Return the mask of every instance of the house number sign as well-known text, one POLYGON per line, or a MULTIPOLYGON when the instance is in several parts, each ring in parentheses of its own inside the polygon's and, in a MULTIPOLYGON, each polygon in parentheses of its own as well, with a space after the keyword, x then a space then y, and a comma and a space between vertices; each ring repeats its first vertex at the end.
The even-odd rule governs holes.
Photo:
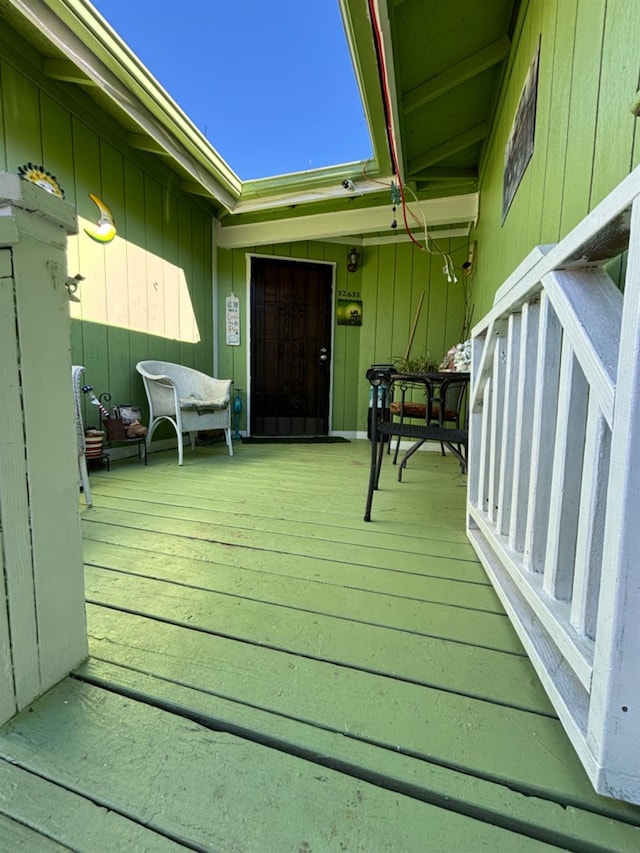
POLYGON ((240 305, 239 300, 233 293, 226 298, 226 344, 234 346, 240 345, 240 305))

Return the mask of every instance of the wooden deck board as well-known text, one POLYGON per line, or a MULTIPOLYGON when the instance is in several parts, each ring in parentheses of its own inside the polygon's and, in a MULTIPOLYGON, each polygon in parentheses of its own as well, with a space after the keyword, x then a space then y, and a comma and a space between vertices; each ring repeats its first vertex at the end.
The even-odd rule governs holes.
POLYGON ((548 797, 580 807, 600 808, 605 814, 629 813, 627 808, 595 795, 557 719, 377 674, 230 640, 141 617, 117 618, 103 610, 90 612, 91 652, 96 657, 302 721, 470 773, 475 776, 499 781, 524 793, 548 797))
MULTIPOLYGON (((7 853, 30 849, 37 853, 60 850, 103 850, 107 838, 110 849, 126 851, 148 851, 152 853, 174 853, 182 847, 169 839, 69 789, 4 760, 0 760, 0 817, 27 819, 29 823, 27 838, 33 839, 33 847, 9 844, 0 821, 0 850, 7 853)), ((43 768, 35 767, 38 775, 43 768)))
MULTIPOLYGON (((93 517, 84 534, 85 540, 112 542, 134 549, 145 549, 145 544, 153 554, 163 554, 168 557, 177 556, 263 571, 276 571, 282 574, 307 570, 309 574, 314 572, 320 577, 340 569, 341 563, 329 558, 321 558, 293 553, 286 553, 280 549, 273 551, 262 547, 262 541, 255 547, 241 547, 237 543, 204 541, 186 537, 179 537, 153 531, 146 536, 134 527, 119 527, 114 524, 101 524, 93 517)), ((344 576, 349 579, 351 571, 355 570, 354 576, 373 571, 400 572, 418 577, 442 578, 446 580, 483 585, 491 589, 479 563, 438 558, 415 560, 410 564, 398 557, 388 565, 384 565, 370 551, 368 564, 350 563, 350 573, 344 576)))
MULTIPOLYGON (((241 515, 243 505, 256 504, 257 517, 283 518, 292 509, 304 520, 316 523, 329 523, 335 526, 366 530, 361 519, 344 513, 350 510, 360 490, 352 487, 367 470, 363 467, 347 472, 354 482, 348 485, 338 483, 331 474, 314 488, 314 494, 300 493, 299 479, 290 469, 282 474, 285 480, 274 479, 272 470, 254 471, 252 479, 258 490, 261 485, 268 490, 269 501, 257 505, 254 494, 249 495, 241 482, 226 482, 224 492, 214 491, 204 477, 187 474, 178 482, 170 471, 158 475, 159 484, 166 483, 172 498, 178 505, 208 508, 213 504, 222 511, 241 515)), ((431 528, 446 529, 452 534, 460 535, 458 524, 458 495, 466 491, 462 483, 451 483, 441 478, 433 481, 426 480, 420 483, 423 490, 421 496, 417 480, 412 483, 404 483, 407 488, 402 504, 419 506, 424 504, 424 487, 438 493, 438 502, 433 507, 430 525, 426 529, 427 535, 431 528)), ((164 493, 150 489, 148 485, 124 471, 118 476, 119 492, 124 496, 144 496, 147 500, 162 502, 165 498, 164 493)), ((405 516, 390 525, 380 522, 375 526, 392 535, 406 535, 412 527, 414 535, 424 535, 425 528, 418 517, 405 516)), ((397 487, 393 478, 387 485, 389 493, 397 487)))
MULTIPOLYGON (((221 508, 238 512, 250 507, 257 517, 280 516, 293 508, 302 513, 301 518, 312 521, 328 521, 332 524, 367 530, 371 533, 379 530, 395 536, 430 534, 431 529, 456 531, 460 541, 465 541, 460 525, 460 499, 466 495, 465 481, 457 471, 452 471, 448 460, 441 460, 445 472, 435 477, 424 465, 415 477, 404 482, 403 495, 400 503, 394 499, 396 468, 392 466, 383 470, 379 495, 382 502, 380 519, 376 519, 374 525, 364 525, 361 517, 353 513, 354 506, 362 502, 362 482, 367 483, 369 460, 362 455, 355 466, 353 458, 346 460, 337 476, 331 472, 342 451, 338 449, 333 457, 313 456, 312 461, 299 454, 285 467, 281 462, 257 462, 252 468, 252 487, 249 493, 244 483, 225 477, 225 490, 218 490, 200 468, 184 467, 179 480, 167 465, 158 474, 156 482, 161 486, 166 483, 169 494, 177 496, 179 505, 190 500, 212 502, 221 508), (304 467, 309 460, 315 465, 323 465, 326 458, 328 462, 324 479, 315 479, 313 492, 305 490, 304 467), (425 502, 429 507, 429 525, 424 524, 425 502)), ((150 489, 130 465, 111 470, 121 486, 118 493, 127 494, 129 488, 139 493, 150 492, 153 499, 162 498, 162 489, 150 489)), ((351 447, 341 455, 355 453, 351 447)))
MULTIPOLYGON (((354 442, 329 445, 241 445, 231 459, 223 446, 187 451, 183 468, 176 466, 175 452, 151 454, 148 469, 133 460, 92 475, 95 509, 82 508, 91 658, 66 682, 0 731, 0 756, 55 787, 110 810, 143 832, 200 850, 241 851, 429 851, 563 849, 592 853, 640 853, 640 809, 595 795, 477 560, 468 556, 463 537, 465 493, 455 460, 432 453, 416 454, 402 484, 386 459, 373 524, 363 523, 370 444, 354 442)), ((22 799, 13 814, 3 808, 0 786, 0 815, 24 825, 28 804, 22 799)), ((124 843, 100 849, 126 850, 124 843)))
POLYGON ((91 658, 79 671, 79 675, 93 683, 111 687, 115 685, 127 695, 156 704, 178 713, 188 713, 218 728, 297 754, 309 756, 321 766, 328 766, 424 801, 541 839, 568 849, 586 851, 627 852, 640 850, 640 830, 636 827, 588 811, 520 793, 500 784, 389 749, 297 720, 140 672, 91 658))
POLYGON ((474 561, 475 553, 467 540, 457 530, 456 535, 441 536, 438 531, 430 527, 420 536, 407 534, 394 536, 387 533, 330 524, 326 521, 314 520, 294 506, 289 508, 285 518, 277 518, 273 516, 259 517, 253 514, 224 512, 218 507, 191 507, 174 505, 165 501, 146 501, 139 496, 131 497, 120 495, 116 498, 104 495, 100 506, 129 514, 133 511, 137 514, 154 518, 188 522, 199 531, 213 531, 214 536, 220 528, 250 531, 251 535, 270 536, 296 536, 312 541, 359 545, 370 548, 381 548, 409 552, 421 549, 427 556, 446 556, 452 559, 474 561))
MULTIPOLYGON (((216 630, 203 628, 192 608, 181 624, 174 618, 163 617, 157 622, 157 596, 154 601, 156 616, 141 622, 133 618, 133 609, 145 610, 144 604, 129 605, 126 617, 120 618, 111 612, 101 613, 90 604, 92 625, 98 625, 96 641, 92 645, 92 653, 105 658, 105 651, 98 651, 98 643, 107 635, 114 655, 130 625, 135 625, 138 632, 162 630, 175 635, 174 643, 183 643, 184 639, 178 630, 174 632, 168 628, 196 627, 200 636, 196 639, 202 646, 201 661, 205 656, 207 647, 220 645, 231 648, 235 639, 237 652, 228 652, 231 661, 236 654, 242 660, 244 649, 255 646, 262 652, 271 650, 275 655, 264 655, 263 667, 277 667, 278 654, 323 662, 329 661, 339 667, 366 672, 406 682, 449 691, 468 697, 485 699, 511 707, 552 715, 553 711, 526 658, 494 654, 470 646, 364 627, 351 623, 312 618, 304 614, 280 614, 277 621, 270 622, 272 629, 268 635, 260 636, 250 620, 239 615, 226 633, 221 626, 216 630), (239 622, 247 629, 240 633, 239 622)), ((212 624, 217 622, 215 610, 208 621, 212 624)), ((334 672, 326 687, 330 691, 331 680, 339 677, 334 672)), ((284 665, 291 666, 290 660, 281 657, 284 665)), ((118 605, 114 600, 109 606, 118 605)))
POLYGON ((431 637, 524 656, 505 615, 422 601, 390 600, 376 593, 358 595, 345 589, 336 600, 337 591, 324 585, 300 592, 296 597, 289 593, 292 602, 285 613, 282 605, 209 591, 200 587, 89 567, 85 570, 88 599, 126 608, 137 600, 142 608, 155 608, 153 615, 174 621, 188 608, 191 622, 207 630, 217 630, 223 633, 241 631, 250 641, 276 645, 287 644, 291 635, 301 638, 310 631, 313 641, 348 629, 350 636, 341 640, 357 645, 361 636, 361 643, 374 646, 393 643, 394 635, 378 636, 387 627, 414 636, 431 637), (346 626, 335 620, 350 620, 346 626), (318 618, 310 619, 308 614, 315 614, 318 618), (362 629, 364 622, 371 630, 362 629))
POLYGON ((81 777, 84 790, 97 802, 161 834, 198 849, 235 851, 392 850, 422 853, 426 837, 434 850, 475 850, 518 849, 526 852, 552 849, 546 844, 397 793, 301 758, 219 731, 161 709, 110 693, 88 684, 68 679, 44 696, 29 715, 23 713, 5 727, 0 739, 0 750, 12 752, 13 760, 28 769, 35 765, 41 773, 72 789, 81 777))
MULTIPOLYGON (((336 598, 346 591, 397 597, 404 599, 444 604, 492 613, 505 613, 492 586, 407 573, 400 570, 373 569, 351 565, 347 574, 338 563, 297 558, 283 560, 281 555, 267 552, 236 552, 234 556, 245 557, 232 563, 211 559, 206 561, 174 556, 171 562, 158 559, 158 550, 153 549, 154 536, 146 550, 140 541, 137 548, 125 547, 117 542, 118 532, 107 526, 104 530, 107 541, 85 537, 85 561, 88 565, 138 573, 148 577, 174 581, 178 578, 190 585, 200 585, 213 591, 246 596, 286 604, 299 592, 304 595, 322 585, 333 587, 333 594, 336 598), (172 566, 177 564, 180 568, 177 576, 172 566), (208 570, 203 572, 203 561, 208 570)), ((224 560, 227 555, 222 553, 219 560, 224 560)))
POLYGON ((70 848, 45 837, 40 833, 0 813, 0 849, 17 853, 59 853, 63 851, 69 851, 70 848))
MULTIPOLYGON (((350 541, 340 542, 328 535, 322 538, 314 538, 308 524, 297 526, 294 518, 279 525, 280 530, 253 528, 250 524, 246 526, 218 524, 214 517, 210 522, 178 518, 168 513, 144 514, 137 503, 129 509, 95 507, 92 519, 152 533, 171 533, 195 540, 223 543, 238 547, 275 549, 271 540, 277 539, 278 549, 287 553, 324 559, 334 559, 336 546, 340 545, 340 560, 366 566, 372 555, 372 547, 364 542, 350 541)), ((402 566, 408 570, 417 570, 427 557, 445 559, 462 564, 467 563, 476 564, 470 546, 430 539, 418 540, 420 552, 404 549, 401 541, 388 543, 387 547, 375 546, 377 564, 384 567, 397 567, 402 559, 402 566)), ((459 567, 464 572, 464 564, 459 567)))

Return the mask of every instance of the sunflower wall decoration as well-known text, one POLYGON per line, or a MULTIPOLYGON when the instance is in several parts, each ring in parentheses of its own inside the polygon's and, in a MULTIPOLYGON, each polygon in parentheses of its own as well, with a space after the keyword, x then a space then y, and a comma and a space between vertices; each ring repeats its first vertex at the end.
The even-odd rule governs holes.
POLYGON ((29 181, 42 188, 48 192, 60 198, 65 198, 64 190, 60 186, 55 176, 48 171, 41 165, 35 165, 30 162, 18 168, 18 175, 21 179, 29 181))

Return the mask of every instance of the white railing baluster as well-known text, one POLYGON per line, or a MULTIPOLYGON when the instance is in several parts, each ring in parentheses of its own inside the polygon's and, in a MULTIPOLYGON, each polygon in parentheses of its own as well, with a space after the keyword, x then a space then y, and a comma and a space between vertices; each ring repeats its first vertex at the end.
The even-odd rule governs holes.
POLYGON ((484 388, 480 418, 479 455, 478 487, 477 506, 483 512, 488 512, 489 504, 490 439, 492 419, 492 408, 491 404, 492 392, 492 382, 490 378, 486 383, 484 388))
POLYGON ((571 624, 580 635, 595 638, 598 599, 602 566, 604 530, 606 514, 606 498, 611 442, 611 431, 594 398, 590 397, 588 407, 582 483, 580 497, 580 514, 576 545, 575 570, 571 608, 571 624))
POLYGON ((529 571, 543 572, 547 537, 549 510, 549 499, 553 466, 553 450, 555 434, 555 415, 558 405, 558 384, 562 330, 555 314, 544 292, 541 297, 533 421, 531 465, 524 553, 524 565, 529 571))
POLYGON ((473 375, 471 384, 470 403, 472 410, 475 406, 477 401, 481 400, 483 396, 485 383, 491 374, 491 369, 493 361, 493 354, 498 332, 496 324, 491 323, 485 331, 482 336, 483 345, 479 348, 474 348, 474 358, 478 358, 473 364, 473 375))
POLYGON ((556 599, 569 600, 573 585, 580 488, 582 469, 588 388, 585 378, 576 360, 572 346, 565 334, 562 346, 560 376, 558 391, 558 407, 554 445, 554 460, 549 505, 549 519, 546 551, 545 555, 543 588, 546 593, 556 599))
POLYGON ((520 346, 518 373, 518 390, 516 410, 516 438, 514 450, 514 470, 511 503, 509 539, 509 545, 515 552, 523 552, 525 539, 527 499, 529 489, 531 462, 536 358, 537 353, 540 307, 538 302, 533 303, 529 302, 522 306, 520 346))
POLYGON ((498 502, 498 485, 502 461, 501 456, 503 427, 504 423, 505 387, 507 348, 505 335, 501 333, 498 337, 494 348, 491 403, 491 414, 492 428, 490 436, 489 453, 488 486, 488 516, 490 520, 495 522, 497 514, 498 502))
POLYGON ((589 383, 591 393, 595 394, 607 421, 611 425, 613 414, 613 399, 618 358, 623 298, 621 293, 603 269, 589 269, 583 270, 561 270, 546 275, 543 280, 544 289, 563 328, 563 332, 570 340, 589 383))
POLYGON ((516 403, 518 396, 518 376, 520 349, 520 336, 522 315, 518 312, 509 316, 506 340, 505 390, 503 411, 504 425, 502 435, 502 445, 500 451, 501 465, 498 486, 498 495, 496 521, 496 529, 499 534, 508 534, 511 514, 511 502, 515 462, 516 429, 517 409, 516 403))
MULTIPOLYGON (((473 397, 473 393, 469 393, 469 447, 467 465, 467 499, 473 506, 478 506, 478 491, 480 475, 480 439, 482 435, 482 414, 473 397)), ((471 372, 477 376, 486 340, 486 334, 473 339, 471 343, 471 372)))
MULTIPOLYGON (((474 397, 473 393, 469 394, 469 437, 467 470, 468 474, 468 501, 475 506, 479 506, 479 495, 480 473, 482 455, 481 450, 481 438, 483 434, 482 421, 482 413, 479 402, 474 397)), ((472 341, 471 354, 473 375, 477 376, 482 359, 482 355, 486 344, 486 335, 475 337, 472 341)))

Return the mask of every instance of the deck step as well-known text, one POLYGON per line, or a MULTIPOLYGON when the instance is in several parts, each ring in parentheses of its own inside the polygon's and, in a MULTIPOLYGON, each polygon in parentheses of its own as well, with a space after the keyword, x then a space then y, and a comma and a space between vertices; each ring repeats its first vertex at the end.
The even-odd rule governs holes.
MULTIPOLYGON (((440 850, 539 851, 554 849, 543 842, 416 799, 283 752, 207 726, 202 723, 69 678, 46 694, 33 708, 14 719, 0 732, 0 757, 11 755, 12 761, 27 770, 33 768, 56 784, 72 790, 81 777, 85 795, 96 803, 193 849, 231 851, 337 850, 357 848, 370 851, 401 850, 405 853, 424 853, 426 839, 440 850)), ((122 849, 106 842, 101 851, 122 849)))
MULTIPOLYGON (((302 756, 318 766, 318 775, 322 774, 322 768, 330 768, 357 780, 364 780, 419 801, 443 807, 459 815, 466 815, 516 833, 510 840, 516 845, 511 850, 520 850, 518 835, 527 836, 564 849, 594 853, 629 853, 637 851, 640 829, 576 807, 567 808, 543 798, 523 795, 507 786, 391 749, 380 750, 377 746, 356 737, 349 737, 316 727, 309 723, 233 701, 209 692, 101 661, 92 659, 79 669, 77 677, 119 692, 123 695, 195 719, 206 725, 292 755, 302 756)), ((468 850, 483 849, 474 844, 468 850)))

